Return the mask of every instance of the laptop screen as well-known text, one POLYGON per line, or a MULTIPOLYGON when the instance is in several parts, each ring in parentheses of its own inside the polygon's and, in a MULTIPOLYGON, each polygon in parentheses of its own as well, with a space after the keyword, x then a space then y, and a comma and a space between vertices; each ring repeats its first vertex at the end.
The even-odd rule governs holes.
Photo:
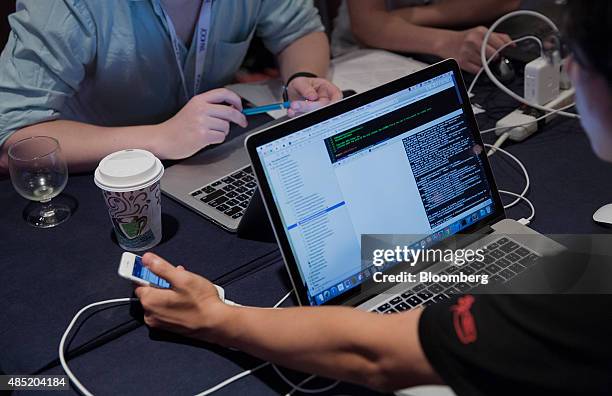
POLYGON ((370 277, 370 270, 361 267, 360 246, 362 234, 407 234, 424 236, 413 245, 424 248, 460 231, 494 213, 493 196, 480 155, 483 148, 476 143, 463 111, 462 100, 454 73, 450 71, 418 84, 258 147, 257 151, 303 281, 311 305, 320 305, 359 285, 370 277))

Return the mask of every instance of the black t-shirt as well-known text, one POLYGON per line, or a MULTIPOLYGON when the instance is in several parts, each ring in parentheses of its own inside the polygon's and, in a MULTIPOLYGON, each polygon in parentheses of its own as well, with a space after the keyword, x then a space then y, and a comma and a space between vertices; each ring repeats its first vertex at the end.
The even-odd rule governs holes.
POLYGON ((612 395, 612 295, 467 295, 454 298, 446 303, 432 305, 425 309, 420 320, 419 331, 422 347, 431 364, 444 381, 460 396, 501 395, 612 395))

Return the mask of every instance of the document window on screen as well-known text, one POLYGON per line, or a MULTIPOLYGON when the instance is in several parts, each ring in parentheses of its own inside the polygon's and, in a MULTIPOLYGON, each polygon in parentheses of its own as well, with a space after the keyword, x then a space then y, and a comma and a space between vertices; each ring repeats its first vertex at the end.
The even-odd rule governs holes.
MULTIPOLYGON (((322 304, 366 280, 370 274, 361 267, 360 242, 361 234, 406 234, 435 236, 438 240, 453 234, 492 213, 492 195, 479 154, 480 149, 474 142, 463 112, 460 96, 453 73, 449 72, 257 148, 290 244, 298 263, 302 279, 307 287, 311 304, 322 304)), ((425 241, 414 241, 423 247, 425 241)))

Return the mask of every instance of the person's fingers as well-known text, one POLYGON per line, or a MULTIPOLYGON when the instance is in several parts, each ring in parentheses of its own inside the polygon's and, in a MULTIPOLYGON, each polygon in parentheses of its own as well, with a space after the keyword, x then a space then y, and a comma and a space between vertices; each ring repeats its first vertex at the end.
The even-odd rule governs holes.
POLYGON ((319 99, 319 96, 315 88, 312 83, 312 79, 308 78, 297 78, 292 82, 291 86, 301 98, 305 99, 309 101, 315 101, 319 99))
POLYGON ((473 74, 477 74, 480 70, 481 66, 482 65, 471 62, 466 62, 461 66, 463 70, 467 72, 473 74))
POLYGON ((205 131, 205 137, 206 141, 210 144, 219 144, 224 142, 226 138, 226 134, 224 132, 220 132, 215 130, 205 131))
MULTIPOLYGON (((488 60, 492 58, 495 54, 497 50, 497 49, 490 45, 488 45, 486 49, 486 59, 488 60)), ((479 56, 479 63, 482 63, 479 56)), ((499 56, 499 55, 500 54, 496 55, 499 56)))
POLYGON ((232 122, 244 128, 248 125, 245 115, 240 111, 230 106, 217 104, 207 105, 206 114, 212 117, 220 118, 220 119, 232 122))
POLYGON ((513 40, 506 34, 499 34, 495 33, 490 36, 487 45, 489 45, 495 49, 501 48, 501 47, 513 40))
POLYGON ((181 265, 180 265, 176 267, 177 269, 181 270, 185 270, 185 267, 181 265))
POLYGON ((333 84, 329 83, 327 87, 328 91, 330 94, 330 98, 332 103, 339 101, 343 99, 343 94, 341 90, 333 84))
POLYGON ((141 300, 143 299, 149 290, 151 290, 151 288, 147 286, 139 286, 135 288, 134 292, 138 299, 141 300))
MULTIPOLYGON (((512 42, 514 40, 507 34, 502 34, 504 33, 500 34, 499 33, 499 37, 504 41, 504 44, 507 44, 512 42)), ((513 46, 516 46, 516 43, 514 43, 513 46)))
POLYGON ((213 117, 208 117, 210 118, 206 121, 207 127, 208 129, 220 132, 227 136, 230 130, 230 124, 229 122, 222 119, 213 117))
POLYGON ((317 109, 327 105, 330 103, 330 99, 324 98, 317 101, 312 102, 308 101, 293 101, 289 110, 292 110, 296 115, 310 112, 317 109))
POLYGON ((242 111, 242 103, 241 99, 237 94, 230 90, 225 88, 218 88, 198 95, 198 98, 203 100, 208 103, 226 103, 231 105, 240 111, 242 111))
POLYGON ((152 253, 146 253, 142 258, 143 264, 148 268, 155 274, 169 282, 173 287, 180 287, 181 282, 183 279, 182 275, 184 271, 178 271, 175 267, 165 260, 158 256, 152 253))

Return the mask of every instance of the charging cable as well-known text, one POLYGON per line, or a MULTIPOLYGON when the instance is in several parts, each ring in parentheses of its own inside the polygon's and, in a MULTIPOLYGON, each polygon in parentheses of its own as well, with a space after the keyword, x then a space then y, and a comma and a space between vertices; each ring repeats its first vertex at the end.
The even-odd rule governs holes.
POLYGON ((523 163, 515 156, 509 152, 503 149, 489 144, 484 145, 492 150, 497 151, 507 156, 515 162, 519 166, 523 173, 525 178, 526 184, 521 194, 518 194, 513 192, 502 190, 499 191, 500 193, 512 196, 516 198, 515 200, 508 204, 504 205, 504 209, 509 209, 515 206, 522 201, 525 201, 531 208, 532 212, 529 218, 525 219, 520 219, 519 222, 525 225, 529 224, 535 216, 535 208, 531 201, 525 197, 530 187, 530 178, 527 170, 523 163))
POLYGON ((500 193, 512 196, 524 201, 529 206, 531 211, 531 215, 527 218, 523 218, 517 221, 523 225, 527 225, 534 219, 535 215, 535 208, 532 202, 527 198, 516 193, 508 191, 503 190, 499 190, 500 193))
POLYGON ((504 126, 487 129, 480 132, 481 134, 485 134, 500 130, 510 130, 518 127, 530 125, 534 123, 545 119, 549 117, 562 112, 571 108, 575 106, 575 102, 571 104, 563 107, 559 109, 549 111, 548 113, 534 120, 510 126, 504 126))
POLYGON ((59 346, 59 354, 60 364, 69 378, 81 393, 86 396, 93 396, 93 394, 84 387, 69 368, 65 359, 64 352, 64 346, 68 335, 80 316, 86 311, 97 306, 121 303, 125 304, 134 301, 139 301, 135 298, 117 298, 119 299, 114 299, 97 302, 88 305, 84 307, 75 315, 62 336, 59 346))
MULTIPOLYGON (((541 39, 536 36, 529 35, 514 40, 505 44, 495 51, 493 55, 487 60, 487 64, 490 64, 495 57, 507 47, 527 40, 534 40, 539 44, 540 48, 541 55, 545 54, 544 53, 544 48, 541 39)), ((476 83, 484 70, 484 66, 482 66, 479 71, 474 78, 468 89, 468 96, 471 95, 476 83)))
MULTIPOLYGON (((481 48, 481 60, 484 70, 491 81, 502 91, 519 102, 531 107, 549 113, 555 110, 540 105, 529 102, 519 95, 515 93, 500 82, 492 72, 487 61, 486 52, 487 47, 490 37, 492 34, 500 24, 509 19, 518 16, 530 16, 538 18, 542 20, 552 28, 554 32, 558 33, 559 29, 551 19, 540 13, 528 10, 519 10, 507 14, 498 19, 488 30, 484 38, 481 48)), ((572 118, 580 118, 579 114, 570 113, 562 111, 558 111, 557 114, 572 118)))
MULTIPOLYGON (((89 396, 94 396, 77 378, 67 364, 65 357, 65 344, 70 332, 82 314, 90 309, 98 306, 114 304, 122 304, 139 301, 137 298, 120 298, 101 301, 90 304, 80 309, 71 321, 61 338, 58 352, 61 365, 66 374, 82 395, 89 396)), ((304 393, 308 393, 312 394, 325 392, 332 389, 341 382, 336 380, 332 385, 317 389, 309 389, 301 387, 306 383, 317 377, 312 375, 296 385, 285 376, 276 365, 266 362, 257 366, 252 369, 246 370, 200 393, 195 396, 207 396, 223 388, 240 379, 252 374, 257 371, 263 368, 271 365, 278 374, 280 378, 292 388, 288 394, 290 395, 297 390, 304 393)), ((272 308, 277 308, 290 297, 293 291, 290 291, 275 304, 272 308)), ((230 305, 237 305, 234 302, 230 305)), ((217 286, 218 291, 221 288, 217 286)))
POLYGON ((491 146, 491 148, 487 154, 489 157, 493 155, 503 144, 510 136, 510 132, 506 132, 499 136, 499 137, 495 143, 491 146))
MULTIPOLYGON (((488 133, 500 130, 505 130, 509 131, 519 127, 528 126, 545 119, 556 114, 561 111, 566 110, 576 105, 574 103, 544 115, 531 121, 524 123, 511 126, 507 126, 497 127, 485 130, 480 132, 482 134, 488 133)), ((495 153, 505 142, 510 136, 510 132, 503 132, 496 141, 491 147, 492 147, 487 154, 489 157, 495 153)))

